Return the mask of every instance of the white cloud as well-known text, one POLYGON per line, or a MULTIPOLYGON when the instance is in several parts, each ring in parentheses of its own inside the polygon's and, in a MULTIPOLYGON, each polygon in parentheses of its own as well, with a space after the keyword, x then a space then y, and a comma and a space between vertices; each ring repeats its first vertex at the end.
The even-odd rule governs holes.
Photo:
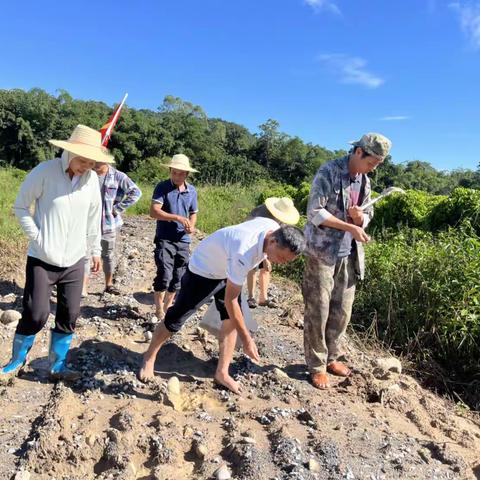
POLYGON ((363 59, 359 57, 353 57, 343 54, 323 54, 318 57, 318 60, 328 67, 333 73, 339 77, 341 82, 347 84, 358 84, 370 88, 377 88, 383 84, 384 80, 376 75, 366 70, 366 66, 367 62, 363 59))
POLYGON ((341 15, 341 11, 337 5, 333 1, 327 0, 304 0, 305 4, 309 5, 315 12, 319 12, 325 10, 326 10, 338 15, 341 15))
POLYGON ((458 1, 449 4, 449 6, 459 14, 460 23, 462 29, 475 49, 480 49, 480 2, 462 2, 458 1))
POLYGON ((380 120, 385 121, 403 121, 408 120, 412 117, 409 116, 401 115, 394 115, 390 116, 385 116, 380 119, 380 120))

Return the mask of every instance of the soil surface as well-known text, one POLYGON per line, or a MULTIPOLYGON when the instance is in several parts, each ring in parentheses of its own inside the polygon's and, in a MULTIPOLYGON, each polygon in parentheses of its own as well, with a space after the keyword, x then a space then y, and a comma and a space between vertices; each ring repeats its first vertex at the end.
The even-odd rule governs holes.
MULTIPOLYGON (((145 217, 129 217, 122 232, 117 280, 121 296, 103 294, 100 275, 91 283, 89 296, 84 301, 69 362, 84 375, 74 385, 50 382, 47 374, 48 328, 38 335, 25 373, 0 389, 0 479, 79 479, 242 479, 246 480, 283 479, 480 479, 480 420, 477 415, 425 389, 412 376, 375 367, 378 358, 388 356, 382 351, 366 351, 349 343, 349 362, 354 374, 348 379, 333 379, 332 388, 321 392, 310 385, 303 358, 302 301, 298 287, 276 277, 270 291, 279 308, 258 307, 252 311, 260 326, 255 338, 262 358, 260 366, 254 364, 239 351, 231 370, 244 387, 239 397, 215 385, 212 380, 218 353, 217 339, 198 327, 199 312, 158 354, 155 381, 144 386, 135 376, 156 320, 153 315, 151 285, 155 269, 152 255, 154 223, 145 217)), ((0 279, 0 309, 21 309, 23 278, 12 274, 19 286, 9 278, 0 279)), ((0 365, 8 362, 15 325, 0 325, 0 365)))

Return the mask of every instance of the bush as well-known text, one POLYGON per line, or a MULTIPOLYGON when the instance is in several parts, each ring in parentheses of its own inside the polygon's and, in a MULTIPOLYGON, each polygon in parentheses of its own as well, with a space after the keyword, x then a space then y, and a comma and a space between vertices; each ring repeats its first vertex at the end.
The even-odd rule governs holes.
POLYGON ((428 228, 429 216, 434 207, 447 197, 431 195, 422 191, 412 190, 408 190, 405 194, 395 193, 382 200, 375 205, 374 217, 370 227, 373 231, 386 228, 392 228, 397 229, 403 225, 413 228, 428 228))
POLYGON ((476 231, 480 235, 480 190, 462 188, 458 188, 453 191, 449 197, 445 197, 431 211, 428 224, 429 228, 433 230, 439 230, 447 228, 450 226, 454 227, 463 223, 468 222, 476 231))
POLYGON ((277 183, 279 184, 274 184, 269 186, 260 193, 257 199, 257 205, 263 204, 267 198, 273 197, 277 197, 279 198, 284 197, 288 197, 294 200, 297 192, 296 188, 290 185, 277 183))
POLYGON ((452 371, 467 374, 480 368, 480 285, 477 278, 480 267, 480 238, 470 231, 452 230, 435 235, 422 231, 405 229, 383 242, 373 242, 366 246, 367 270, 366 280, 359 286, 354 309, 356 322, 366 328, 370 328, 373 322, 379 336, 399 351, 423 357, 430 356, 452 371))
POLYGON ((155 185, 159 177, 168 177, 168 168, 163 167, 163 164, 168 163, 169 158, 149 157, 142 160, 137 164, 135 171, 127 173, 136 183, 145 183, 155 185))

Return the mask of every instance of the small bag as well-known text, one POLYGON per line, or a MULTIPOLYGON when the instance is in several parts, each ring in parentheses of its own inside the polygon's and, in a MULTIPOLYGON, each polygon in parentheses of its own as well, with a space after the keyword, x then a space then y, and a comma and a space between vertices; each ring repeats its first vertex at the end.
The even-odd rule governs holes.
MULTIPOLYGON (((204 316, 199 323, 200 327, 206 330, 218 339, 220 337, 220 333, 222 321, 220 318, 220 314, 216 307, 215 301, 212 301, 204 316)), ((246 300, 246 295, 241 295, 241 308, 243 315, 245 324, 248 330, 252 333, 256 332, 258 329, 258 325, 251 312, 246 300)), ((237 335, 236 349, 240 349, 242 343, 239 337, 237 335)))

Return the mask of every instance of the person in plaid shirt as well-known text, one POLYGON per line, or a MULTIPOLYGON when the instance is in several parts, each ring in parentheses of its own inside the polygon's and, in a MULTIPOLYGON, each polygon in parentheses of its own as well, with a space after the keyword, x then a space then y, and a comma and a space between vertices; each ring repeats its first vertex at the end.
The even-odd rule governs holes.
MULTIPOLYGON (((119 171, 110 164, 97 162, 95 168, 98 178, 102 201, 101 233, 102 261, 105 278, 105 292, 117 295, 121 292, 113 285, 113 278, 115 267, 115 249, 120 229, 123 224, 123 220, 121 214, 129 207, 133 205, 140 199, 142 192, 134 182, 124 173, 119 171)), ((87 267, 84 282, 84 287, 82 296, 87 296, 87 291, 89 271, 87 267)))

